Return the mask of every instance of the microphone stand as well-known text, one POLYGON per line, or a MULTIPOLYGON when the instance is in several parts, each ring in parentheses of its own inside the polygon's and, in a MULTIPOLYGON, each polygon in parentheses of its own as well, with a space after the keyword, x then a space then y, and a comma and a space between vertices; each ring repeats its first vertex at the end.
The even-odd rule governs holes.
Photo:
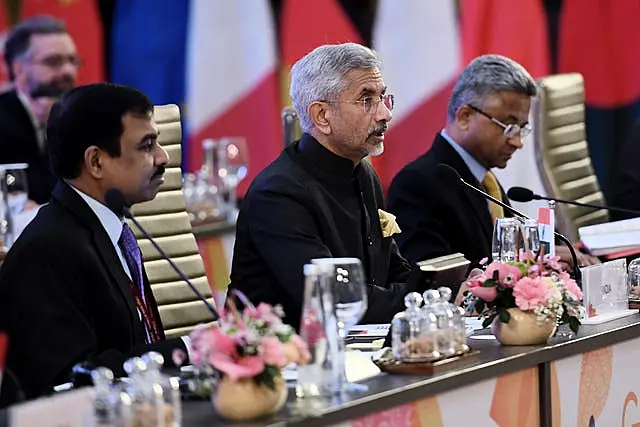
MULTIPOLYGON (((461 177, 458 174, 459 183, 471 189, 490 201, 499 205, 513 214, 520 220, 529 219, 529 217, 510 206, 468 183, 461 177)), ((577 255, 572 244, 568 238, 554 230, 554 235, 568 247, 572 258, 574 275, 576 281, 579 286, 582 287, 582 278, 580 268, 579 268, 577 255)))
POLYGON ((123 210, 125 216, 133 222, 136 226, 151 243, 154 247, 169 263, 173 269, 179 276, 190 288, 194 293, 205 305, 215 320, 219 319, 219 316, 216 310, 209 304, 207 300, 197 289, 180 269, 174 262, 155 241, 146 230, 133 216, 128 208, 124 207, 123 210))
POLYGON ((601 209, 610 211, 614 211, 631 214, 635 216, 640 216, 640 211, 630 209, 615 207, 605 206, 579 202, 568 200, 559 199, 551 197, 547 197, 535 194, 532 196, 532 200, 539 200, 554 201, 558 203, 590 208, 597 209, 601 209))

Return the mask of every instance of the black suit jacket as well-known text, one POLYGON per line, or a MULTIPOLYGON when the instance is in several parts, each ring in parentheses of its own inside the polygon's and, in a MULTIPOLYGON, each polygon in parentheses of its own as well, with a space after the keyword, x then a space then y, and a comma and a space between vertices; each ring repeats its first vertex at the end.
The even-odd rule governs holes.
MULTIPOLYGON (((150 345, 145 344, 145 329, 139 318, 129 286, 129 279, 103 226, 85 201, 65 183, 59 182, 55 188, 50 203, 42 207, 35 218, 26 228, 9 252, 0 271, 0 329, 9 332, 9 346, 7 366, 17 377, 27 397, 32 398, 47 393, 55 385, 68 381, 71 368, 79 362, 88 361, 96 366, 107 366, 118 375, 124 375, 122 365, 126 358, 152 350, 161 352, 170 364, 173 348, 186 349, 181 339, 163 341, 150 345)), ((4 388, 3 404, 15 397, 4 388)), ((151 295, 146 272, 144 276, 147 295, 151 295)), ((10 386, 10 379, 6 378, 3 386, 10 386)), ((159 317, 154 300, 152 305, 159 317)))
POLYGON ((283 305, 286 322, 297 328, 300 322, 304 287, 303 266, 314 258, 333 257, 356 257, 361 259, 369 286, 369 308, 361 323, 388 323, 393 315, 404 308, 403 299, 410 288, 406 283, 412 267, 400 256, 392 237, 383 238, 377 209, 384 207, 383 193, 378 178, 370 165, 363 161, 355 169, 351 161, 333 154, 306 133, 301 140, 286 147, 279 157, 257 176, 248 190, 239 214, 233 258, 230 289, 239 289, 254 303, 264 302, 283 305))
POLYGON ((47 150, 41 151, 38 146, 36 131, 28 113, 18 96, 15 90, 0 94, 0 164, 15 163, 29 163, 27 174, 30 198, 41 205, 48 202, 56 180, 51 172, 47 150))
MULTIPOLYGON (((442 163, 453 167, 465 181, 485 191, 455 149, 438 133, 431 148, 424 154, 406 166, 394 177, 388 193, 389 211, 397 216, 397 220, 402 232, 395 236, 401 252, 410 262, 416 262, 431 258, 459 252, 474 264, 486 257, 491 257, 493 226, 487 202, 482 196, 453 182, 448 182, 439 178, 437 171, 438 164, 442 163)), ((503 189, 503 202, 509 203, 503 189)))
MULTIPOLYGON (((640 121, 637 121, 633 126, 624 142, 616 163, 617 167, 613 168, 612 173, 611 198, 609 202, 611 206, 618 207, 640 211, 640 169, 638 166, 638 160, 640 157, 640 121)), ((615 221, 628 219, 638 216, 633 214, 614 211, 609 211, 610 220, 615 221)))

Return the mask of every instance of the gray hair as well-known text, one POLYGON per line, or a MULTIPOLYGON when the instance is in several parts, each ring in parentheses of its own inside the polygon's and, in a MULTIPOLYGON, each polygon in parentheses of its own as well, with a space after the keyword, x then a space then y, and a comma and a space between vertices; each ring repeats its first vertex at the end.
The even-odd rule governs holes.
POLYGON ((524 94, 532 97, 537 94, 537 88, 534 80, 523 66, 509 58, 499 55, 484 55, 474 59, 471 63, 464 68, 455 85, 450 98, 448 108, 448 122, 454 121, 457 110, 462 106, 468 104, 481 108, 483 99, 487 95, 500 92, 514 92, 524 94))
POLYGON ((294 64, 291 70, 291 78, 290 95, 292 102, 300 121, 300 126, 303 132, 309 132, 313 127, 313 123, 308 113, 308 107, 312 102, 324 100, 335 100, 345 87, 344 76, 352 69, 381 69, 381 61, 373 50, 355 43, 346 43, 335 45, 323 45, 316 48, 294 64))

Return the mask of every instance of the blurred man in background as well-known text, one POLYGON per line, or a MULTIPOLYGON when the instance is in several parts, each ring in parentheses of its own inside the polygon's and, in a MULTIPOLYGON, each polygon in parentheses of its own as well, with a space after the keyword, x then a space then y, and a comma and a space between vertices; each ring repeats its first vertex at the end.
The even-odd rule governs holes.
POLYGON ((354 257, 361 260, 368 285, 368 310, 361 323, 386 323, 404 307, 403 297, 412 290, 407 283, 411 267, 400 255, 389 229, 383 228, 380 210, 384 208, 383 192, 378 177, 369 162, 363 160, 366 156, 382 154, 384 147, 384 135, 392 116, 393 96, 388 93, 381 72, 381 62, 372 50, 353 42, 340 45, 326 45, 317 48, 298 61, 292 68, 290 94, 303 131, 303 138, 286 147, 282 154, 256 177, 248 191, 239 214, 232 266, 230 289, 239 289, 254 303, 264 302, 283 305, 286 322, 297 328, 300 323, 304 289, 303 266, 315 258, 340 257, 354 257))
POLYGON ((0 96, 0 164, 13 163, 27 163, 29 166, 27 170, 29 198, 39 205, 49 201, 55 181, 50 169, 46 146, 46 124, 52 104, 61 96, 75 86, 78 67, 80 63, 75 45, 63 22, 48 16, 37 16, 18 23, 10 32, 6 40, 4 54, 13 89, 0 96))

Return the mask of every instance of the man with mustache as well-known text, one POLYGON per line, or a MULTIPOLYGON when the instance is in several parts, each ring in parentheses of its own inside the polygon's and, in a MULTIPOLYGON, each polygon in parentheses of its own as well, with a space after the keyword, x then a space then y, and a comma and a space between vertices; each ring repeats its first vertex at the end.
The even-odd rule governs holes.
MULTIPOLYGON (((532 130, 528 121, 531 100, 537 93, 537 87, 531 76, 521 65, 506 57, 497 55, 486 55, 474 59, 461 73, 450 96, 446 124, 443 130, 437 133, 430 150, 403 168, 394 178, 389 190, 389 210, 396 215, 402 232, 396 237, 401 253, 409 260, 413 262, 460 252, 476 266, 479 261, 492 255, 492 234, 496 218, 512 215, 501 207, 462 187, 439 176, 438 165, 444 164, 454 168, 464 180, 507 204, 506 194, 490 169, 505 168, 512 155, 523 146, 524 139, 532 130)), ((567 264, 572 259, 567 247, 558 247, 557 253, 567 264)), ((590 263, 598 261, 581 253, 580 263, 590 263)))
MULTIPOLYGON (((141 260, 141 253, 133 233, 120 216, 105 206, 105 192, 114 187, 134 204, 153 199, 164 181, 163 174, 169 157, 157 141, 158 129, 152 117, 153 106, 149 98, 136 89, 105 83, 74 88, 53 106, 47 132, 53 172, 58 179, 49 203, 44 206, 11 248, 0 270, 0 329, 8 334, 10 342, 6 365, 18 380, 28 399, 48 393, 56 385, 68 381, 71 370, 77 363, 88 361, 97 366, 106 366, 123 375, 122 364, 126 358, 152 350, 162 352, 168 362, 174 349, 186 350, 183 340, 166 340, 155 300, 141 260)), ((15 383, 5 378, 0 403, 6 404, 16 397, 10 389, 15 383)))
POLYGON ((381 71, 381 62, 372 50, 354 43, 320 46, 298 61, 291 70, 290 94, 303 131, 301 139, 286 147, 280 156, 257 176, 250 186, 239 213, 233 258, 230 289, 239 289, 254 303, 264 302, 283 306, 287 322, 296 327, 300 324, 304 285, 303 266, 315 258, 334 257, 354 257, 361 260, 368 285, 368 310, 360 323, 385 323, 404 308, 403 297, 412 290, 407 283, 411 267, 399 254, 392 237, 382 229, 379 210, 384 209, 383 193, 378 177, 365 157, 383 154, 384 146, 384 133, 392 117, 393 95, 388 93, 381 71))
POLYGON ((29 163, 27 171, 29 198, 39 205, 49 201, 55 180, 50 170, 46 147, 45 127, 51 106, 62 94, 75 87, 78 68, 80 63, 75 45, 63 22, 48 16, 37 16, 18 23, 10 32, 6 40, 4 51, 5 62, 14 89, 0 95, 0 164, 11 163, 29 163))

